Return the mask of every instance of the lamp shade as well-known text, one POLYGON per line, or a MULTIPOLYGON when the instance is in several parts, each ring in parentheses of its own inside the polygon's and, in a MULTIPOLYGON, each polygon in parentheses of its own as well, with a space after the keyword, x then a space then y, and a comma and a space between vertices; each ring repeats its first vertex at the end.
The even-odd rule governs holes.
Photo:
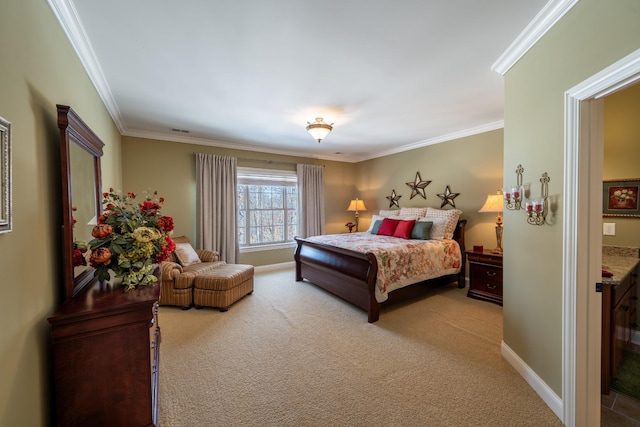
POLYGON ((352 200, 351 201, 347 211, 365 211, 367 210, 365 205, 361 199, 360 201, 357 197, 356 199, 352 200))
POLYGON ((332 124, 328 124, 323 121, 323 118, 319 117, 312 123, 308 123, 306 129, 318 143, 328 135, 332 130, 332 124))
POLYGON ((484 204, 478 212, 503 212, 503 196, 500 194, 496 194, 494 195, 488 195, 486 200, 484 204))

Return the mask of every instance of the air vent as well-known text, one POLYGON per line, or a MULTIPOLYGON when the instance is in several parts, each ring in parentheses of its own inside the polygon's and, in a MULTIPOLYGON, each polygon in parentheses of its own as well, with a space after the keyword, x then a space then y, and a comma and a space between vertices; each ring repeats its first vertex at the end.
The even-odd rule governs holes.
POLYGON ((188 133, 191 131, 187 130, 175 128, 170 129, 174 132, 181 133, 188 133))

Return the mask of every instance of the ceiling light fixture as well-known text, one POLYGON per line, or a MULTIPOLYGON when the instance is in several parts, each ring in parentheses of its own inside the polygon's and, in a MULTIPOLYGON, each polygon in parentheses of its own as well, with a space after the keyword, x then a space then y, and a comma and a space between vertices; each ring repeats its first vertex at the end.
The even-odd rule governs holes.
POLYGON ((325 123, 322 117, 317 117, 313 123, 308 122, 306 129, 312 136, 315 139, 320 143, 322 139, 323 139, 332 131, 332 127, 333 123, 329 124, 325 123))

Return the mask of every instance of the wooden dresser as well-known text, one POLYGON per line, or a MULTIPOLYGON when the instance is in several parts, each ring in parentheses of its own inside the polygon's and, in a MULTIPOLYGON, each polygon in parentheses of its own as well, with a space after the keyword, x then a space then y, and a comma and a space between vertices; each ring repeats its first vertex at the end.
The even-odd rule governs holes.
POLYGON ((160 332, 157 322, 157 302, 160 290, 159 284, 128 291, 118 285, 96 283, 84 292, 64 302, 49 319, 53 343, 55 406, 55 417, 57 426, 157 426, 158 406, 157 402, 160 332))
POLYGON ((637 318, 636 309, 638 297, 637 292, 638 272, 640 260, 632 258, 622 258, 611 257, 603 258, 603 262, 611 265, 610 269, 615 273, 611 279, 603 278, 602 311, 602 345, 601 368, 601 394, 608 394, 611 381, 615 376, 626 349, 629 345, 637 327, 637 318))
POLYGON ((503 259, 502 254, 496 254, 487 250, 482 252, 466 251, 467 259, 469 263, 469 288, 467 296, 474 298, 493 302, 502 305, 503 301, 503 259))

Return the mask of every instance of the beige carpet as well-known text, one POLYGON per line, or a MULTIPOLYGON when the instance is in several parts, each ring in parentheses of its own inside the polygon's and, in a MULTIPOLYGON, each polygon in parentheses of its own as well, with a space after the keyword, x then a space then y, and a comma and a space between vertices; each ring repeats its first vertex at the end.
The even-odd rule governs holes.
POLYGON ((160 307, 159 322, 162 333, 159 398, 161 426, 508 426, 560 426, 561 422, 528 385, 500 355, 502 332, 502 308, 496 305, 467 298, 466 291, 450 286, 435 291, 426 297, 382 309, 380 320, 372 325, 366 322, 366 313, 306 282, 296 283, 292 269, 256 274, 255 292, 236 303, 225 314, 213 309, 182 311, 178 308, 160 307))

